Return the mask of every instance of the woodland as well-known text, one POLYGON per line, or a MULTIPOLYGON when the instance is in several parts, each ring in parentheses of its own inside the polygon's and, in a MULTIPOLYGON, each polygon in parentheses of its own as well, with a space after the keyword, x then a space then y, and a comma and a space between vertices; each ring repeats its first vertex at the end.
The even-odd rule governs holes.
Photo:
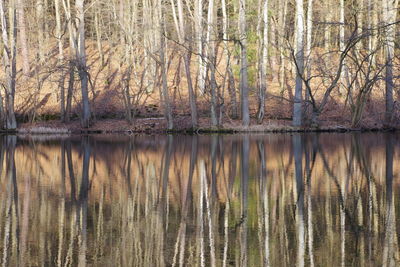
POLYGON ((1 37, 0 54, 2 64, 0 74, 0 122, 2 130, 15 130, 24 125, 54 125, 86 129, 107 122, 110 128, 122 127, 128 129, 156 128, 165 130, 209 128, 214 129, 266 130, 280 127, 288 129, 320 129, 324 127, 383 129, 399 127, 399 108, 400 92, 397 85, 399 76, 398 29, 398 0, 127 0, 0 0, 1 37))

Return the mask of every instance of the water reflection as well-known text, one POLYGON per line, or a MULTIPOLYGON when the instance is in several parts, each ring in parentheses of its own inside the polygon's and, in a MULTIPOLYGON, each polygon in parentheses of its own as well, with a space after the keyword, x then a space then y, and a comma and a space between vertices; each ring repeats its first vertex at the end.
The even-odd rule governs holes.
POLYGON ((398 229, 400 225, 396 215, 399 204, 397 176, 400 170, 399 136, 395 134, 295 134, 291 135, 197 136, 78 136, 48 140, 4 135, 0 141, 0 248, 2 266, 230 266, 395 266, 399 264, 398 229))

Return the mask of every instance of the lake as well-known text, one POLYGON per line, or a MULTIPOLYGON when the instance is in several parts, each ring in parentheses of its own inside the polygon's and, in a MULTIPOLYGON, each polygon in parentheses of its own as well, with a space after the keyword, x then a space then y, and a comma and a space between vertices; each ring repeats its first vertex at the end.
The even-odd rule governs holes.
POLYGON ((0 143, 0 257, 2 266, 394 266, 399 264, 399 209, 400 133, 375 133, 327 134, 272 134, 191 136, 187 135, 95 136, 1 136, 0 143))

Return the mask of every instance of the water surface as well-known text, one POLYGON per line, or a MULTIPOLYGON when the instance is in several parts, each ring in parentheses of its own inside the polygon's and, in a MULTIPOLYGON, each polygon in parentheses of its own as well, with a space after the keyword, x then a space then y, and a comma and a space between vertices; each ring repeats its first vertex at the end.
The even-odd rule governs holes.
POLYGON ((182 136, 109 136, 34 137, 2 136, 0 142, 0 258, 2 266, 383 266, 399 265, 399 173, 400 169, 399 134, 273 134, 268 135, 182 136))

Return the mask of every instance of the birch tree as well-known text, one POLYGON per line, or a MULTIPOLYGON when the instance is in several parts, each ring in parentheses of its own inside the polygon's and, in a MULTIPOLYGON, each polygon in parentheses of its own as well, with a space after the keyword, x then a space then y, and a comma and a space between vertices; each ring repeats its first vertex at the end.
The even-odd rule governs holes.
POLYGON ((303 101, 302 97, 303 91, 303 84, 302 77, 304 70, 304 19, 303 0, 296 0, 296 20, 297 22, 296 26, 295 55, 296 66, 297 64, 295 91, 293 111, 293 126, 298 127, 302 125, 302 105, 303 101))
POLYGON ((28 43, 27 38, 27 30, 25 18, 25 13, 24 9, 25 5, 25 1, 23 0, 18 0, 17 5, 18 3, 18 19, 19 37, 21 49, 22 59, 23 74, 27 76, 29 76, 30 72, 29 55, 28 43))
POLYGON ((203 0, 195 0, 195 23, 196 41, 197 45, 198 63, 198 74, 197 83, 198 89, 200 94, 204 94, 205 91, 206 67, 205 61, 203 53, 203 45, 204 47, 203 40, 203 0))
POLYGON ((81 125, 87 129, 90 125, 90 121, 91 117, 88 90, 89 75, 87 69, 86 59, 85 36, 85 28, 84 5, 84 0, 76 0, 75 4, 76 14, 75 24, 77 31, 76 43, 77 41, 76 52, 76 68, 77 68, 81 83, 82 105, 82 110, 81 125))
MULTIPOLYGON (((56 19, 56 35, 58 47, 58 64, 60 68, 63 63, 64 57, 63 47, 62 32, 61 18, 60 9, 60 0, 54 0, 55 11, 56 19)), ((65 122, 65 100, 64 79, 64 73, 65 72, 61 71, 59 84, 60 96, 60 105, 61 121, 65 122)))
POLYGON ((164 106, 164 115, 167 121, 167 129, 172 131, 173 127, 173 120, 171 108, 170 104, 167 80, 166 56, 165 54, 166 46, 165 35, 164 12, 162 2, 162 0, 157 0, 156 11, 157 9, 155 24, 158 25, 159 35, 159 53, 161 69, 162 85, 161 94, 161 98, 163 102, 164 106))
MULTIPOLYGON (((14 103, 16 84, 16 40, 17 36, 16 13, 16 4, 15 0, 9 0, 8 3, 8 7, 9 13, 6 17, 5 10, 5 1, 0 1, 0 16, 2 32, 3 48, 3 66, 6 80, 5 91, 5 121, 4 128, 11 130, 16 129, 17 125, 14 110, 14 103), (7 16, 8 18, 8 25, 7 22, 7 16)), ((4 113, 2 104, 3 100, 0 98, 1 109, 0 112, 4 113)))
POLYGON ((260 53, 259 68, 259 90, 258 95, 259 93, 258 99, 259 103, 258 105, 257 122, 261 124, 265 115, 265 106, 267 83, 267 74, 268 52, 268 0, 262 0, 261 14, 259 16, 262 21, 262 30, 260 26, 259 35, 259 40, 260 48, 259 55, 260 53))
POLYGON ((44 63, 45 59, 44 45, 45 37, 45 25, 44 4, 44 0, 36 0, 36 14, 37 32, 38 50, 38 54, 40 63, 44 63))
MULTIPOLYGON (((345 40, 345 7, 344 0, 340 0, 339 21, 339 49, 341 52, 344 51, 346 45, 345 40)), ((343 89, 344 89, 346 82, 347 84, 348 73, 346 65, 346 60, 343 60, 343 66, 341 76, 341 82, 342 82, 339 86, 339 94, 343 95, 345 93, 343 89)))
POLYGON ((207 55, 207 65, 210 71, 210 80, 211 102, 211 123, 214 127, 218 125, 217 114, 216 115, 217 103, 217 98, 216 94, 217 86, 215 74, 216 70, 215 51, 215 46, 214 21, 215 23, 214 16, 214 0, 209 0, 208 10, 207 23, 206 41, 207 55))
POLYGON ((393 110, 394 106, 393 97, 393 90, 394 86, 393 77, 393 66, 395 39, 395 23, 397 15, 398 0, 388 0, 382 2, 383 8, 383 19, 385 26, 384 36, 385 38, 385 44, 384 48, 385 52, 386 67, 385 84, 385 101, 386 105, 385 114, 385 124, 388 126, 392 124, 393 110))
POLYGON ((243 126, 248 127, 250 123, 249 105, 248 94, 249 96, 248 79, 248 74, 247 51, 247 43, 246 20, 246 0, 239 0, 239 36, 241 52, 240 71, 240 84, 241 100, 242 122, 243 126))
POLYGON ((231 60, 231 53, 229 48, 228 39, 228 22, 227 7, 226 0, 221 0, 222 17, 222 21, 223 25, 222 24, 223 38, 223 49, 226 62, 226 75, 228 79, 228 91, 230 96, 231 114, 232 118, 237 118, 238 116, 237 98, 236 95, 235 81, 232 69, 231 60))
MULTIPOLYGON (((306 44, 306 48, 307 68, 307 78, 308 80, 311 76, 311 70, 312 65, 311 58, 312 36, 313 24, 312 19, 313 21, 313 0, 308 0, 307 17, 306 30, 307 28, 306 44)), ((309 99, 309 93, 307 89, 306 94, 306 101, 310 100, 309 99)))

